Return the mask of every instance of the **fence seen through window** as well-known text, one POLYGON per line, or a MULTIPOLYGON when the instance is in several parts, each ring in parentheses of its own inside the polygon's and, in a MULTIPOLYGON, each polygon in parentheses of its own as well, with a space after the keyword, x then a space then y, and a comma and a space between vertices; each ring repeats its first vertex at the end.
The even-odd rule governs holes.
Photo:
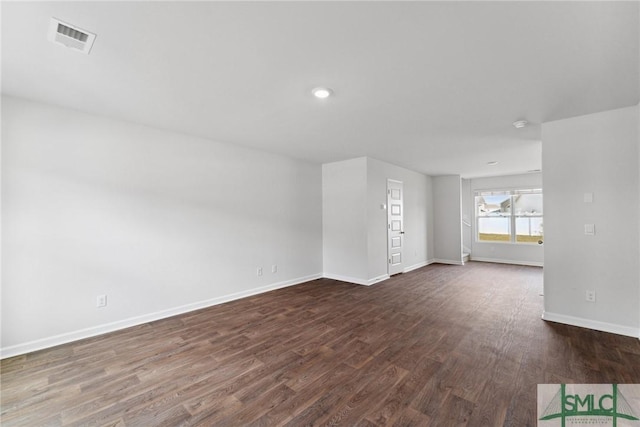
POLYGON ((477 241, 498 242, 543 244, 543 200, 542 189, 525 189, 523 190, 499 191, 487 191, 477 192, 475 197, 476 237, 477 241))

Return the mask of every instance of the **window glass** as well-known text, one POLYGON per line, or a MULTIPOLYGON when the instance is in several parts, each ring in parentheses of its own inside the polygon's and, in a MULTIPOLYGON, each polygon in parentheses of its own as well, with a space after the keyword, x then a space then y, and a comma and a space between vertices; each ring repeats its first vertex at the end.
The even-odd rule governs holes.
POLYGON ((543 196, 540 189, 522 189, 524 190, 501 191, 490 191, 476 192, 475 202, 476 212, 476 237, 478 241, 492 242, 533 243, 537 244, 543 242, 543 196))
POLYGON ((511 195, 485 195, 476 197, 476 203, 478 216, 509 216, 511 212, 511 195))
POLYGON ((522 216, 520 215, 526 216, 537 215, 539 216, 543 214, 542 194, 519 194, 514 196, 514 211, 515 215, 522 216))
POLYGON ((511 241, 510 218, 506 217, 480 217, 478 220, 478 240, 483 241, 502 241, 507 242, 511 241))
POLYGON ((543 221, 542 217, 518 217, 516 220, 516 241, 520 243, 539 243, 543 237, 543 221))

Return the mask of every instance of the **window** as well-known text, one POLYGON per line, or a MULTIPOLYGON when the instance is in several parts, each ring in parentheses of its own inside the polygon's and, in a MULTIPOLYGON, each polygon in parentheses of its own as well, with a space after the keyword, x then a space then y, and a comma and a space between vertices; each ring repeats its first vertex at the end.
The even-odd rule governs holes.
POLYGON ((524 189, 509 191, 482 191, 476 192, 475 202, 476 222, 476 241, 491 242, 530 243, 541 244, 543 240, 543 198, 541 189, 524 189))

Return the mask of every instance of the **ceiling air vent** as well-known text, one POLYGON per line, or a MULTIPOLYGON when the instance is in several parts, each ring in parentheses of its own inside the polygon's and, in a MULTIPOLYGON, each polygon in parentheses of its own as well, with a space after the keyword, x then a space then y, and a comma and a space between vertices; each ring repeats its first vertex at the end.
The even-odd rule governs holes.
POLYGON ((74 49, 86 54, 89 54, 90 51, 96 36, 95 34, 89 32, 67 23, 60 21, 52 17, 49 30, 49 38, 52 42, 60 44, 66 47, 74 49))

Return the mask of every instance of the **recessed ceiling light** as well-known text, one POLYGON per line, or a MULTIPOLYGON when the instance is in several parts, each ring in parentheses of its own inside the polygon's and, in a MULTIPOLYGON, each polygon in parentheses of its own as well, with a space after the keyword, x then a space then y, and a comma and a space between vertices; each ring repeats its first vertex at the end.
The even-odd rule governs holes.
POLYGON ((322 99, 328 98, 328 97, 332 95, 333 91, 329 88, 323 87, 317 87, 312 90, 312 94, 316 97, 322 99))
POLYGON ((529 123, 525 120, 519 120, 514 122, 513 121, 513 126, 518 129, 523 128, 529 123))
POLYGON ((498 164, 498 161, 490 161, 486 163, 488 164, 486 165, 493 166, 498 164))

